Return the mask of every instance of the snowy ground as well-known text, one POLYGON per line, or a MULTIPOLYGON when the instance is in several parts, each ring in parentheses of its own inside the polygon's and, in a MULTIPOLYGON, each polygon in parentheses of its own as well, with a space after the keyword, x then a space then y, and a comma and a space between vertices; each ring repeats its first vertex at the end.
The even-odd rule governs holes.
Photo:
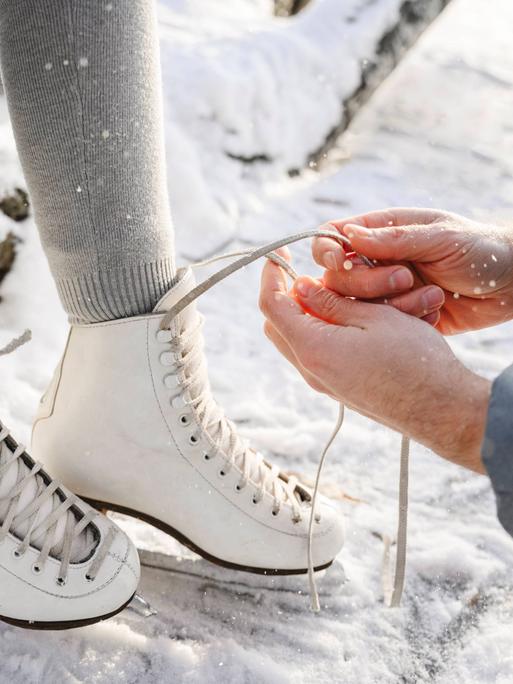
MULTIPOLYGON (((240 12, 210 8, 199 26, 192 16, 201 3, 176 2, 161 13, 171 186, 175 203, 179 261, 209 253, 225 242, 253 244, 356 211, 401 204, 439 206, 490 220, 511 220, 513 204, 513 128, 511 117, 513 58, 510 41, 513 8, 509 0, 454 0, 351 126, 321 173, 312 171, 290 180, 283 171, 301 162, 332 126, 355 52, 335 36, 335 18, 338 6, 371 7, 369 17, 397 11, 398 2, 318 2, 318 10, 291 25, 270 23, 266 2, 240 2, 240 12), (323 38, 325 53, 304 37, 318 32, 321 10, 334 20, 323 38), (227 150, 239 155, 267 154, 274 161, 246 166, 224 157, 227 150), (166 70, 173 59, 182 60, 183 70, 167 82, 166 70), (331 75, 323 96, 315 87, 314 73, 331 75), (198 87, 182 88, 190 68, 198 87), (286 70, 293 82, 286 91, 286 70)), ((435 682, 439 684, 505 684, 513 681, 513 586, 511 578, 513 543, 497 524, 487 481, 445 463, 417 446, 413 451, 410 536, 407 585, 402 608, 392 611, 382 607, 380 581, 381 543, 374 534, 395 530, 399 437, 352 413, 328 460, 322 485, 347 517, 348 541, 338 560, 320 582, 322 613, 309 613, 305 580, 252 577, 221 570, 203 561, 146 552, 141 591, 159 613, 147 619, 130 609, 111 622, 63 634, 26 633, 0 626, 0 679, 15 682, 209 682, 285 683, 342 682, 350 684, 435 682)), ((221 402, 253 442, 286 468, 313 476, 321 444, 330 430, 337 410, 329 400, 314 395, 263 338, 257 304, 259 267, 253 266, 211 292, 203 301, 212 381, 221 402)), ((25 240, 14 271, 2 285, 0 341, 29 325, 34 330, 34 342, 2 362, 1 416, 28 440, 31 417, 62 347, 66 326, 30 220, 16 227, 25 240)), ((491 377, 511 361, 513 324, 453 340, 457 353, 473 368, 491 377)), ((0 115, 0 164, 4 183, 13 184, 20 177, 2 103, 0 115)), ((128 527, 147 550, 177 553, 175 544, 131 522, 128 527)), ((306 244, 293 249, 299 271, 313 271, 306 244)), ((353 31, 351 40, 365 55, 365 40, 353 31)), ((0 231, 13 226, 0 218, 0 231)))

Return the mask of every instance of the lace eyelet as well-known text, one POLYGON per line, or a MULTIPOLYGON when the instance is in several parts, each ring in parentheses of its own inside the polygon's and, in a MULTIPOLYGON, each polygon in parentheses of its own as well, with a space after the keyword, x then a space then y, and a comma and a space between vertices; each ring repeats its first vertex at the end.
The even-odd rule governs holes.
POLYGON ((262 500, 262 499, 257 498, 255 494, 252 498, 252 503, 255 505, 259 504, 262 500))
POLYGON ((277 516, 279 515, 280 511, 280 509, 276 509, 274 507, 271 511, 272 515, 276 517, 277 516))
POLYGON ((235 489, 237 493, 239 493, 243 491, 246 485, 242 485, 239 483, 238 482, 235 486, 235 489))
POLYGON ((67 581, 65 578, 59 576, 58 578, 57 576, 56 582, 58 586, 62 587, 66 585, 67 581))
POLYGON ((42 572, 42 568, 41 567, 38 563, 34 563, 31 568, 33 573, 37 575, 41 573, 42 572))
POLYGON ((24 554, 17 549, 14 549, 12 552, 12 556, 16 559, 18 559, 22 558, 24 554))
POLYGON ((191 446, 196 446, 199 442, 199 438, 195 435, 193 434, 189 436, 189 444, 193 445, 191 446))
POLYGON ((176 389, 179 387, 180 383, 179 379, 177 375, 173 373, 168 373, 168 374, 164 376, 163 381, 164 386, 168 389, 172 389, 170 390, 176 389))
POLYGON ((156 340, 161 343, 166 343, 170 342, 171 337, 171 333, 170 330, 164 330, 160 329, 156 332, 155 336, 156 340))
POLYGON ((203 459, 206 461, 212 460, 213 456, 205 452, 203 455, 203 459))
POLYGON ((316 515, 314 519, 315 523, 320 524, 321 522, 321 517, 320 515, 316 515))
POLYGON ((85 580, 88 582, 93 582, 95 579, 95 577, 92 577, 88 574, 85 575, 85 580))
POLYGON ((302 521, 302 518, 299 516, 293 516, 291 519, 293 524, 297 525, 298 524, 302 521))
POLYGON ((172 353, 168 351, 165 351, 160 354, 159 359, 161 365, 168 367, 174 364, 174 359, 172 353))
POLYGON ((185 406, 185 402, 181 394, 176 394, 171 397, 170 396, 169 402, 172 408, 176 409, 178 408, 182 408, 185 406))
POLYGON ((224 470, 223 469, 219 470, 219 473, 218 473, 220 477, 225 477, 227 474, 228 473, 224 470))
POLYGON ((180 425, 185 427, 189 425, 191 421, 190 420, 189 416, 186 414, 182 414, 179 418, 180 425))

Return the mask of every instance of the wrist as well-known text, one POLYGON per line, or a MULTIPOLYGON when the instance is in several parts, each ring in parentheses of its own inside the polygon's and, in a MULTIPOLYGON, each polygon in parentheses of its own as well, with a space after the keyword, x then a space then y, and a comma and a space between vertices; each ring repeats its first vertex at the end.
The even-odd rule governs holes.
POLYGON ((482 460, 481 452, 486 426, 491 389, 491 382, 479 376, 465 368, 462 377, 457 385, 457 397, 452 397, 448 426, 452 426, 435 449, 440 455, 461 466, 482 474, 486 472, 482 460))

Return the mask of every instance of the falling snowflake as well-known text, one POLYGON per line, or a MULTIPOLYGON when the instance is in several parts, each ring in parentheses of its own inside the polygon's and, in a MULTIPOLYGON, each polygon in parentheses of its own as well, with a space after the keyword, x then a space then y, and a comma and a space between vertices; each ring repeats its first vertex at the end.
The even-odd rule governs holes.
POLYGON ((47 62, 45 65, 45 70, 49 71, 51 70, 53 66, 51 62, 47 62))
POLYGON ((79 60, 79 66, 84 68, 89 66, 88 58, 87 57, 80 57, 79 60))
POLYGON ((101 134, 103 139, 108 139, 110 137, 110 133, 109 130, 105 130, 107 129, 103 130, 101 134))

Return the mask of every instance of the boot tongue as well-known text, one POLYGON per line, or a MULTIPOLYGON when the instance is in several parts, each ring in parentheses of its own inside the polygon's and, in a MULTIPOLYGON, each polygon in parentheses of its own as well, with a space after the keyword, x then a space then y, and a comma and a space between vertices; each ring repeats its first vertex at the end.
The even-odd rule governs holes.
MULTIPOLYGON (((157 303, 153 311, 155 313, 166 313, 191 290, 196 284, 195 278, 191 268, 182 268, 177 271, 177 282, 157 303)), ((191 304, 181 314, 186 318, 193 312, 194 308, 191 304)))

